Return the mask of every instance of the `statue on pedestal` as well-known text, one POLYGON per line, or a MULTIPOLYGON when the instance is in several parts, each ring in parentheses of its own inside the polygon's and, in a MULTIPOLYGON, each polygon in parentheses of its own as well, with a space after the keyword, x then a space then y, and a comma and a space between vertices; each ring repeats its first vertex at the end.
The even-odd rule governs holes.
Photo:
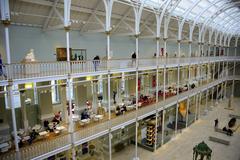
POLYGON ((211 160, 211 157, 212 151, 204 141, 200 143, 193 148, 193 160, 211 160), (200 159, 197 158, 200 156, 200 159))
POLYGON ((34 53, 34 49, 30 49, 28 53, 26 55, 22 61, 23 63, 36 62, 36 61, 34 53))

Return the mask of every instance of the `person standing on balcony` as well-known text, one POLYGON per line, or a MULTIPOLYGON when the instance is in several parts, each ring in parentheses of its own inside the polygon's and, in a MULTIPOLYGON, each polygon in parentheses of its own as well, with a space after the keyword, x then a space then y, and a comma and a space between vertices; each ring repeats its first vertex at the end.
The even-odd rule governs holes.
POLYGON ((117 92, 115 91, 113 91, 113 99, 115 105, 116 103, 116 96, 117 92))
POLYGON ((136 64, 136 52, 133 52, 132 57, 131 55, 132 59, 132 65, 135 64, 136 64))
POLYGON ((154 58, 158 57, 156 55, 156 53, 154 53, 153 58, 154 58))
POLYGON ((97 71, 97 68, 100 62, 100 57, 98 55, 94 57, 93 62, 95 71, 97 71))
POLYGON ((218 123, 219 123, 218 119, 215 119, 214 122, 214 127, 217 128, 218 128, 218 123))
POLYGON ((1 56, 1 53, 0 56, 0 76, 4 75, 3 74, 3 64, 1 56))

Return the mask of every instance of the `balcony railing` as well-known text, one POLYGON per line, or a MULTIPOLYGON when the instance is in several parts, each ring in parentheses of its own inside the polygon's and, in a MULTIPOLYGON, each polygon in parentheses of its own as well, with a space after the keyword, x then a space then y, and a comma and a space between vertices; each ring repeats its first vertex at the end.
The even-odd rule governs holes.
MULTIPOLYGON (((20 148, 20 156, 22 160, 26 160, 34 158, 41 155, 46 154, 50 152, 60 148, 71 144, 70 134, 65 134, 67 135, 62 135, 51 140, 50 141, 38 142, 23 148, 20 148)), ((12 151, 5 154, 1 155, 0 159, 3 160, 13 160, 17 158, 16 152, 12 151)))
MULTIPOLYGON (((1 65, 0 68, 1 73, 0 76, 1 80, 8 79, 16 80, 21 79, 26 79, 56 76, 60 75, 75 74, 104 71, 111 70, 119 70, 126 69, 135 68, 137 61, 130 59, 113 59, 111 60, 89 61, 90 60, 84 61, 71 61, 70 63, 66 62, 46 62, 24 63, 15 63, 8 65, 1 65)), ((203 63, 207 63, 211 61, 229 60, 233 60, 240 59, 240 57, 193 57, 191 58, 159 58, 158 61, 155 59, 139 59, 138 64, 138 68, 153 67, 157 67, 157 62, 160 67, 164 65, 171 66, 175 66, 178 64, 182 65, 203 63)))

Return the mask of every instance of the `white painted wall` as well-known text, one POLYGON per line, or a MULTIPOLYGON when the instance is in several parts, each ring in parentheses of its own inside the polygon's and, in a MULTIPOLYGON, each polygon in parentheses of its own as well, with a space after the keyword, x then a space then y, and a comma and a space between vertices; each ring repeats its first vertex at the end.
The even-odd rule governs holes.
MULTIPOLYGON (((9 31, 10 29, 10 40, 11 54, 12 62, 18 62, 22 60, 25 55, 30 49, 34 49, 35 53, 36 59, 40 61, 56 61, 55 51, 57 47, 66 47, 65 36, 64 30, 59 30, 53 31, 43 32, 41 28, 23 27, 11 25, 9 31)), ((86 34, 81 34, 77 31, 70 31, 70 47, 77 49, 81 48, 83 49, 87 49, 87 58, 92 59, 95 55, 99 55, 102 59, 106 54, 106 38, 105 34, 98 33, 86 34)), ((111 49, 113 52, 113 59, 124 58, 130 58, 132 53, 135 49, 135 37, 112 36, 111 39, 111 49)), ((152 58, 156 50, 156 43, 155 39, 140 39, 139 42, 140 51, 139 58, 152 58)), ((3 60, 6 61, 5 51, 4 48, 5 44, 4 35, 4 29, 2 25, 0 25, 0 52, 3 56, 3 60)), ((175 53, 177 53, 177 43, 171 41, 167 43, 167 52, 169 57, 174 56, 175 53)), ((186 43, 181 45, 181 52, 188 56, 188 44, 186 43)), ((193 44, 192 48, 192 52, 195 54, 198 49, 197 45, 193 44)), ((163 48, 163 42, 160 43, 160 48, 163 48)))

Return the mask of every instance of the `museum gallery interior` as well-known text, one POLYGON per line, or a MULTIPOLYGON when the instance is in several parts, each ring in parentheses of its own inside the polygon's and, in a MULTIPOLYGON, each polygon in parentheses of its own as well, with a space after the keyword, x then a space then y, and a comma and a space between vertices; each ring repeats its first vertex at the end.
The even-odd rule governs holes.
POLYGON ((218 151, 215 146, 233 145, 240 142, 230 139, 240 135, 240 102, 240 82, 240 1, 236 0, 1 0, 0 49, 0 160, 37 160, 41 159, 52 160, 150 160, 153 155, 163 156, 162 150, 169 152, 178 148, 189 150, 186 154, 192 160, 203 159, 210 160, 220 152, 227 153, 225 149, 218 151), (179 139, 185 141, 181 136, 194 132, 195 128, 207 125, 205 138, 200 138, 192 144, 182 148, 177 145, 179 139), (170 143, 175 143, 174 147, 170 148, 170 143))

